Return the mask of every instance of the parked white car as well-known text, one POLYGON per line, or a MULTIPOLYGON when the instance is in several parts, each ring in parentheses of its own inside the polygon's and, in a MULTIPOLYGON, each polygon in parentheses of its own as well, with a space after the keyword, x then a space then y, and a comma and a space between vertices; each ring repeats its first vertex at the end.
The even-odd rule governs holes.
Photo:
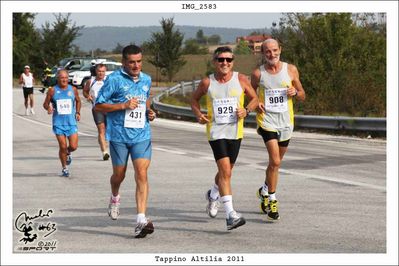
MULTIPOLYGON (((82 88, 88 79, 90 79, 91 75, 90 70, 91 65, 88 65, 83 67, 79 70, 74 72, 73 74, 72 81, 72 85, 82 88)), ((101 63, 107 66, 106 76, 110 74, 114 71, 118 69, 123 65, 120 62, 106 61, 101 63)))

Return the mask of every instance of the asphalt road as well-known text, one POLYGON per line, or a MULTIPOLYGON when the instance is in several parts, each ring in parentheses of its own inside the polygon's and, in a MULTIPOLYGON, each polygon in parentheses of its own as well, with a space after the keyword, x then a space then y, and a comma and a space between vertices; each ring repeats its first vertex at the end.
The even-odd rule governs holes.
MULTIPOLYGON (((121 187, 121 215, 118 221, 111 220, 106 213, 110 192, 109 178, 112 172, 111 161, 102 161, 96 135, 96 130, 90 111, 90 104, 84 101, 79 126, 79 148, 73 155, 70 178, 59 177, 61 168, 58 158, 58 145, 51 129, 51 118, 42 107, 44 95, 35 91, 36 107, 34 116, 24 116, 22 91, 13 89, 13 152, 12 182, 13 238, 12 249, 16 254, 25 253, 44 252, 46 245, 51 252, 63 254, 80 253, 103 253, 132 254, 143 264, 165 264, 159 257, 177 255, 177 259, 185 258, 186 265, 192 258, 191 254, 207 256, 207 261, 221 256, 224 264, 274 264, 268 259, 278 257, 282 263, 289 261, 291 255, 305 255, 298 265, 313 259, 313 255, 336 255, 336 264, 340 261, 338 255, 349 254, 361 255, 370 253, 384 255, 387 251, 387 236, 386 141, 380 140, 295 132, 281 168, 277 196, 280 202, 281 221, 273 223, 267 222, 265 215, 260 213, 256 191, 262 183, 267 162, 267 155, 263 142, 253 129, 246 129, 232 180, 234 206, 247 220, 247 224, 233 231, 227 231, 222 206, 216 219, 209 218, 205 211, 204 193, 212 184, 216 168, 211 151, 206 139, 204 127, 195 123, 157 119, 152 123, 153 143, 153 156, 149 172, 150 192, 147 214, 154 222, 155 233, 144 239, 133 238, 136 211, 134 195, 135 186, 131 161, 125 179, 121 187), (15 228, 16 220, 18 225, 31 223, 32 230, 26 235, 15 228), (23 239, 31 239, 35 233, 37 238, 25 244, 23 239), (233 263, 229 255, 238 255, 233 263)), ((103 257, 97 263, 122 263, 122 256, 116 261, 103 257)), ((316 256, 318 263, 329 262, 331 257, 316 256)), ((71 255, 69 263, 79 259, 71 255)), ((351 259, 361 261, 359 256, 351 259)), ((137 264, 130 260, 124 263, 137 264)))

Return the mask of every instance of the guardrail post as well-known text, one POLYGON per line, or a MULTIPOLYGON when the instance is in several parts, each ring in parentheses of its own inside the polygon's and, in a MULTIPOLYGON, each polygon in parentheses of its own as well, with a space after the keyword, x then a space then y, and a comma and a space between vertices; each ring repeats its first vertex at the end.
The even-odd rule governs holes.
POLYGON ((192 91, 194 92, 196 88, 195 81, 194 79, 192 82, 192 91))
POLYGON ((182 80, 180 83, 181 90, 181 94, 184 96, 185 96, 184 83, 182 80))

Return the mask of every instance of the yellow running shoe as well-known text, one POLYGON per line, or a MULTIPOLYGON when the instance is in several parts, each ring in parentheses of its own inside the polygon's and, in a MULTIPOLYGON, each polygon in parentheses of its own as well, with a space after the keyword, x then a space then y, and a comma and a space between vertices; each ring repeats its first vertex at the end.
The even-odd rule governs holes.
POLYGON ((269 197, 270 196, 266 195, 265 196, 261 194, 262 188, 263 187, 260 187, 257 192, 257 196, 260 200, 260 208, 263 213, 267 214, 269 210, 269 197))
POLYGON ((267 218, 268 220, 273 221, 279 220, 280 218, 278 211, 278 202, 277 200, 273 200, 269 202, 269 212, 267 218))

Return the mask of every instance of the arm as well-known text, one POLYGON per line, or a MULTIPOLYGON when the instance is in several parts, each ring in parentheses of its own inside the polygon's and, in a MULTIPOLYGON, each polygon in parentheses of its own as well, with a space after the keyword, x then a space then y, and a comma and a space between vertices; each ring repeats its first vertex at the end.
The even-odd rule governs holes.
POLYGON ((292 80, 292 85, 287 91, 287 95, 295 98, 300 101, 304 101, 306 97, 306 95, 299 78, 299 73, 296 67, 296 66, 289 64, 288 67, 288 71, 290 76, 292 80))
POLYGON ((119 86, 117 80, 112 78, 107 78, 102 88, 101 88, 97 97, 94 109, 95 111, 105 113, 117 111, 121 111, 127 109, 134 109, 138 106, 139 102, 136 98, 133 98, 125 102, 119 103, 108 103, 109 99, 111 99, 114 92, 119 86))
POLYGON ((256 109, 257 108, 259 103, 258 98, 255 91, 251 85, 251 84, 246 76, 242 74, 239 74, 239 79, 241 86, 244 90, 245 95, 248 97, 249 101, 246 107, 244 108, 237 108, 237 114, 239 118, 243 118, 247 116, 251 111, 256 109))
POLYGON ((153 121, 156 117, 156 113, 151 108, 151 100, 152 94, 151 89, 150 87, 149 92, 150 92, 149 97, 146 102, 146 108, 149 121, 153 121))
POLYGON ((123 103, 112 104, 104 103, 97 103, 94 110, 98 112, 108 113, 109 112, 119 111, 127 109, 135 109, 138 105, 139 103, 137 99, 135 98, 133 98, 123 103))
POLYGON ((46 97, 43 104, 43 109, 44 107, 45 111, 46 109, 48 114, 52 114, 53 112, 53 108, 51 104, 50 103, 52 96, 53 98, 54 93, 54 89, 53 87, 49 87, 48 91, 46 95, 46 97))
POLYGON ((19 84, 24 85, 23 77, 21 73, 19 80, 19 84))
POLYGON ((83 91, 83 95, 88 101, 93 102, 93 100, 90 94, 90 86, 91 80, 89 80, 91 79, 87 80, 84 86, 83 91))
MULTIPOLYGON (((251 78, 251 82, 252 88, 256 91, 258 90, 260 81, 261 73, 259 69, 259 67, 252 72, 251 78)), ((264 103, 262 103, 258 98, 258 104, 257 108, 254 108, 259 112, 265 112, 264 103)))
POLYGON ((202 113, 201 111, 200 104, 199 102, 202 96, 206 95, 207 92, 210 84, 210 82, 209 78, 204 78, 200 83, 197 88, 194 92, 192 96, 191 103, 191 108, 199 123, 202 124, 208 123, 210 122, 207 116, 202 113))
POLYGON ((76 87, 72 87, 75 95, 76 109, 76 120, 79 121, 80 121, 80 114, 81 106, 81 102, 78 91, 77 91, 76 87))

